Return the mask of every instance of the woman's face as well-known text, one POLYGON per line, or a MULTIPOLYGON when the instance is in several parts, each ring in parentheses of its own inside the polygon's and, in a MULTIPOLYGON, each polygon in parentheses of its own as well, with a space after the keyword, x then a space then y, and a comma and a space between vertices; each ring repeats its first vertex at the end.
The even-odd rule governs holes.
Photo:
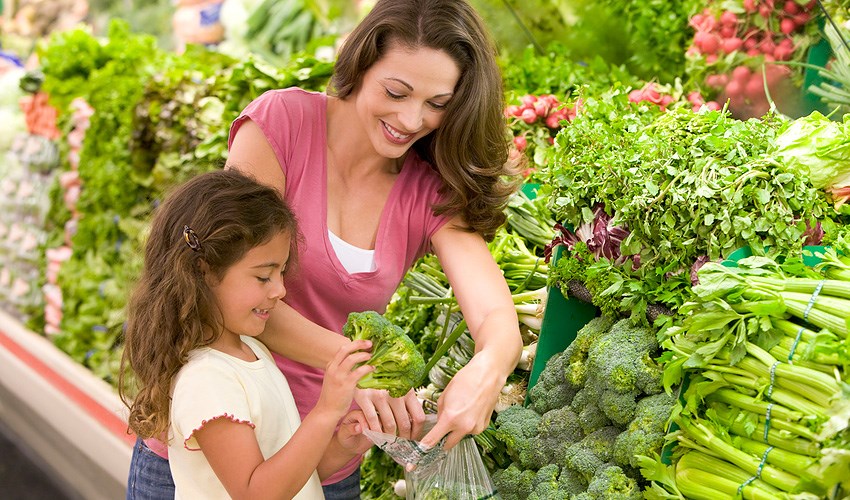
POLYGON ((398 44, 392 44, 384 55, 365 72, 360 86, 353 95, 357 116, 377 154, 387 158, 397 158, 405 154, 413 143, 439 127, 445 114, 445 107, 452 98, 454 90, 460 76, 460 69, 453 59, 444 51, 425 48, 408 49, 398 44))

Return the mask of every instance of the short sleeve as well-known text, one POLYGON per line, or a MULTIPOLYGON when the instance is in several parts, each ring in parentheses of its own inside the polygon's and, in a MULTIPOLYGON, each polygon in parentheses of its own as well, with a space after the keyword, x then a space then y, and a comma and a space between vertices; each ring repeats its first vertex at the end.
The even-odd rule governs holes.
POLYGON ((251 420, 248 401, 244 389, 235 373, 225 365, 207 362, 185 366, 178 376, 174 387, 171 412, 171 425, 174 431, 173 439, 182 440, 185 448, 189 450, 200 450, 198 444, 193 434, 207 423, 218 418, 227 418, 235 422, 248 424, 253 428, 254 424, 251 420))

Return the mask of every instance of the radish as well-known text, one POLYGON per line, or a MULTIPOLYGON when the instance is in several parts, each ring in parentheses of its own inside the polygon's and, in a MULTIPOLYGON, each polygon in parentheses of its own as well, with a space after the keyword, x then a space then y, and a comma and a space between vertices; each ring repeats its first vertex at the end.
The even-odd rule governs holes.
POLYGON ((693 91, 689 93, 688 92, 687 99, 691 104, 700 104, 704 103, 704 100, 701 95, 699 91, 693 91))
POLYGON ((729 77, 725 74, 715 74, 706 76, 706 84, 713 88, 719 88, 724 86, 728 83, 729 77))
POLYGON ((533 108, 538 117, 547 117, 549 110, 549 104, 541 99, 539 99, 533 104, 533 108))
POLYGON ((703 41, 700 47, 704 54, 715 54, 718 50, 720 45, 720 41, 719 37, 713 34, 707 34, 707 36, 703 37, 703 41))
POLYGON ((720 33, 721 38, 729 38, 734 37, 737 32, 736 26, 732 25, 723 25, 720 29, 719 33, 720 33))
POLYGON ((634 103, 638 103, 644 100, 644 94, 643 90, 639 89, 636 89, 631 91, 628 95, 629 101, 634 103))
POLYGON ((777 60, 781 61, 785 61, 790 60, 793 53, 793 49, 785 46, 779 45, 774 49, 773 57, 777 60))
POLYGON ((722 13, 720 17, 720 22, 725 25, 729 25, 734 26, 736 25, 738 21, 737 17, 735 13, 727 10, 722 13))
POLYGON ((525 150, 527 146, 527 140, 525 136, 516 136, 513 141, 516 148, 521 152, 525 150))
POLYGON ((784 5, 784 9, 785 13, 792 16, 800 12, 800 7, 795 0, 786 0, 784 5))
POLYGON ((734 99, 740 97, 743 89, 743 84, 739 81, 734 79, 726 85, 725 89, 727 96, 734 99))
POLYGON ((520 106, 514 105, 509 105, 505 110, 505 116, 508 117, 519 117, 521 113, 521 109, 520 106))
POLYGON ((756 12, 758 9, 756 5, 756 1, 754 0, 743 0, 742 4, 746 12, 751 14, 756 12))
POLYGON ((762 4, 764 5, 759 6, 758 11, 759 9, 759 15, 764 18, 767 19, 771 16, 772 10, 772 8, 767 6, 768 5, 762 4))
POLYGON ((789 17, 786 17, 780 20, 780 31, 786 35, 789 35, 795 31, 797 27, 797 25, 793 19, 789 17))
POLYGON ((709 101, 704 105, 709 109, 713 111, 718 111, 722 109, 722 107, 718 102, 714 101, 709 101))
POLYGON ((810 13, 803 12, 793 16, 794 23, 799 27, 801 27, 808 23, 811 18, 810 13))
POLYGON ((737 81, 740 85, 744 85, 749 79, 751 75, 751 71, 748 67, 744 66, 739 66, 734 68, 732 72, 732 76, 733 80, 737 81))
POLYGON ((537 98, 536 96, 529 94, 525 95, 521 98, 521 100, 522 104, 527 107, 532 105, 536 102, 537 98))
POLYGON ((525 108, 521 114, 521 118, 525 123, 529 124, 533 124, 537 119, 538 115, 533 108, 525 108))
POLYGON ((722 50, 726 53, 730 53, 735 51, 741 48, 743 44, 743 40, 737 37, 733 37, 724 39, 721 43, 722 50))
POLYGON ((772 55, 776 47, 776 45, 771 38, 767 38, 760 44, 759 48, 763 54, 768 54, 772 55))
POLYGON ((554 113, 545 118, 545 125, 551 129, 557 129, 561 127, 560 123, 563 117, 560 113, 554 113))
POLYGON ((744 96, 753 101, 759 100, 765 96, 764 91, 764 84, 762 76, 760 72, 754 73, 744 88, 744 96))

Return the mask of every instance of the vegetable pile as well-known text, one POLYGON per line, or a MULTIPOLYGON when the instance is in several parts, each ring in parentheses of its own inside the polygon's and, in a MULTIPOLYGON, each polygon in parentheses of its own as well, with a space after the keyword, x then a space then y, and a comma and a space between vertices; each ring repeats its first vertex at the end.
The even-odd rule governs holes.
POLYGON ((840 257, 834 248, 815 255, 823 260, 813 269, 804 265, 805 254, 790 254, 780 261, 764 257, 750 257, 737 261, 737 268, 710 262, 699 271, 700 284, 694 288, 696 300, 683 306, 684 321, 665 330, 663 344, 671 353, 663 375, 667 389, 684 380, 686 389, 672 419, 675 426, 669 437, 676 441, 671 466, 655 458, 641 458, 644 475, 654 481, 652 498, 670 498, 680 494, 688 498, 720 498, 742 494, 747 498, 787 498, 786 493, 805 498, 844 497, 850 487, 850 392, 846 367, 850 361, 847 339, 850 304, 850 258, 840 257))
POLYGON ((654 106, 629 104, 625 89, 615 89, 597 98, 586 98, 582 112, 557 135, 555 160, 542 172, 553 217, 566 227, 577 228, 595 221, 600 207, 611 220, 607 225, 629 231, 619 244, 620 262, 604 257, 581 261, 581 256, 566 252, 552 269, 550 278, 555 284, 578 280, 601 292, 592 299, 605 312, 629 311, 634 319, 642 321, 648 305, 657 303, 674 310, 690 299, 691 271, 695 264, 726 257, 736 249, 748 245, 761 254, 769 246, 774 252, 820 242, 820 228, 829 233, 835 214, 820 191, 812 187, 805 172, 787 166, 773 151, 773 141, 788 123, 773 115, 761 120, 737 121, 724 112, 706 110, 696 113, 684 106, 662 112, 654 106))
POLYGON ((608 315, 593 319, 582 328, 566 350, 551 357, 528 395, 529 406, 514 405, 499 413, 495 422, 498 438, 505 442, 512 464, 493 473, 493 480, 504 499, 544 499, 641 498, 642 479, 637 469, 636 455, 657 453, 661 451, 667 421, 675 399, 662 391, 661 368, 654 359, 660 352, 654 329, 634 325, 627 319, 617 321, 608 315))
POLYGON ((371 357, 366 363, 376 369, 362 378, 357 386, 364 389, 383 389, 388 391, 391 397, 402 397, 420 384, 425 374, 425 361, 413 342, 401 328, 392 323, 375 311, 351 312, 342 329, 343 335, 352 340, 368 340, 372 342, 371 357))

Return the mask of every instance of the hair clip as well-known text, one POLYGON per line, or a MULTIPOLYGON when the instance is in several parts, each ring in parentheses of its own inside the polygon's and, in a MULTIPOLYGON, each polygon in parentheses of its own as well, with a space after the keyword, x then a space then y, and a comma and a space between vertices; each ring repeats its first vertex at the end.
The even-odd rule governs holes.
POLYGON ((200 241, 197 235, 188 225, 184 225, 183 232, 183 236, 186 243, 188 247, 197 252, 201 250, 201 246, 200 241))

